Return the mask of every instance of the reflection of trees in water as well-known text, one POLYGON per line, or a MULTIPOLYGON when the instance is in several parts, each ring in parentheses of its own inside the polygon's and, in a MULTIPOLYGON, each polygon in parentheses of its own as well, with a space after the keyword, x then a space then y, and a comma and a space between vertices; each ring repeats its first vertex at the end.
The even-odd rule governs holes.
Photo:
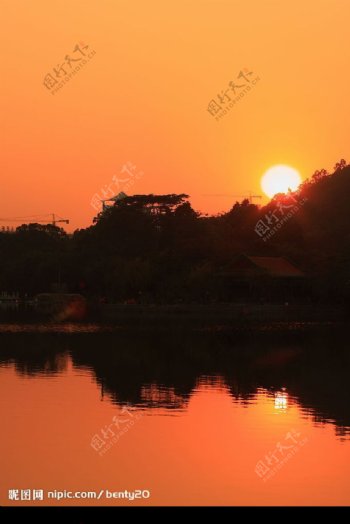
POLYGON ((0 362, 14 361, 17 371, 22 374, 59 373, 64 370, 68 356, 68 347, 74 365, 79 368, 86 368, 94 373, 103 393, 119 404, 129 403, 143 407, 182 410, 186 409, 189 399, 199 382, 226 388, 237 403, 248 404, 256 394, 258 389, 263 388, 272 393, 285 387, 289 394, 297 399, 305 416, 312 416, 316 423, 333 422, 337 427, 337 436, 345 436, 350 427, 350 409, 348 405, 350 358, 344 334, 335 332, 335 327, 311 332, 248 333, 230 332, 209 333, 157 332, 141 332, 96 333, 68 335, 41 334, 37 335, 21 334, 0 336, 1 349, 0 362))
POLYGON ((140 394, 140 400, 143 406, 146 406, 150 408, 158 408, 160 407, 174 410, 182 410, 186 407, 187 403, 187 399, 182 395, 177 393, 174 387, 159 386, 158 384, 148 384, 141 387, 140 394))
POLYGON ((63 340, 52 334, 48 335, 28 333, 18 333, 14 334, 0 334, 0 364, 7 362, 13 362, 18 373, 25 376, 35 376, 39 374, 50 375, 56 374, 64 372, 67 366, 67 347, 63 340))

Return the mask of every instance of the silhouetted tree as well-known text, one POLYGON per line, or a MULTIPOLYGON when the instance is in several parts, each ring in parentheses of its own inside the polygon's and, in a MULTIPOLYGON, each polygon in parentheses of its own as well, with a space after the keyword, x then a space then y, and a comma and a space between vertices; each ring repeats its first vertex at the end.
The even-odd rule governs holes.
POLYGON ((128 196, 114 204, 96 217, 92 226, 78 230, 72 235, 67 235, 64 230, 53 225, 25 224, 17 228, 15 233, 0 233, 0 290, 34 294, 43 291, 49 291, 54 283, 63 282, 71 292, 82 292, 89 297, 123 300, 151 301, 206 300, 215 296, 216 275, 241 253, 270 256, 275 255, 289 257, 309 274, 319 300, 350 300, 350 223, 348 217, 348 196, 350 192, 350 168, 342 158, 336 165, 334 174, 330 174, 324 169, 318 170, 295 191, 275 196, 267 205, 260 208, 246 200, 236 202, 228 212, 213 216, 204 216, 193 210, 186 194, 151 195, 138 195, 128 196), (276 213, 283 222, 273 236, 264 242, 256 230, 257 223, 262 220, 270 230, 276 222, 276 213), (288 217, 290 208, 297 209, 288 217))

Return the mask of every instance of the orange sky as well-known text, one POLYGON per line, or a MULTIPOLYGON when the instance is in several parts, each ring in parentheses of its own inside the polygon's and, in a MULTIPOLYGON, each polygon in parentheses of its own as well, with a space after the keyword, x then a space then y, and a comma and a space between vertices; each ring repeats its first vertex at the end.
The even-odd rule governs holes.
POLYGON ((216 212, 230 208, 235 197, 204 196, 210 194, 244 194, 249 190, 261 194, 260 177, 270 165, 285 163, 297 168, 305 178, 321 167, 329 169, 342 157, 347 157, 350 102, 347 91, 350 50, 347 39, 350 4, 347 0, 246 0, 74 0, 31 0, 1 0, 1 25, 2 77, 0 86, 1 140, 0 170, 1 174, 0 217, 22 216, 55 212, 71 220, 71 229, 89 225, 95 213, 90 199, 105 186, 111 186, 113 176, 123 179, 122 166, 130 160, 143 175, 127 193, 147 193, 188 192, 195 208, 204 212, 216 212), (261 81, 218 122, 207 111, 208 102, 229 85, 243 68, 249 68, 261 81), (66 58, 81 56, 72 49, 81 40, 97 53, 54 97, 43 84, 43 77, 66 58))

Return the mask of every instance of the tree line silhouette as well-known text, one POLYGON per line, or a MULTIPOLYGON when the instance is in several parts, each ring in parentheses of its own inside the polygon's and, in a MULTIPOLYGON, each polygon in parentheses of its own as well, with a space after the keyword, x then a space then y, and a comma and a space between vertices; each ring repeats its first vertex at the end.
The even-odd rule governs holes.
POLYGON ((212 384, 227 388, 234 401, 247 405, 263 387, 272 395, 283 388, 287 388, 288 393, 317 424, 332 423, 336 428, 337 435, 341 438, 349 438, 350 416, 348 397, 348 382, 350 363, 346 330, 336 330, 326 325, 321 328, 283 332, 282 338, 280 332, 226 330, 222 331, 184 331, 180 330, 164 331, 143 331, 142 336, 135 330, 121 330, 90 333, 33 333, 0 333, 1 348, 0 364, 13 363, 18 374, 28 377, 45 376, 63 373, 70 358, 76 369, 91 370, 103 396, 122 406, 128 404, 144 408, 164 408, 170 410, 186 410, 190 399, 197 389, 199 380, 204 378, 212 384))
POLYGON ((291 260, 308 276, 313 299, 319 301, 348 302, 350 297, 350 229, 348 196, 350 192, 350 167, 343 159, 336 164, 332 175, 322 168, 304 182, 296 192, 276 195, 266 206, 259 207, 246 200, 236 202, 228 212, 212 216, 202 215, 193 209, 186 194, 128 196, 99 214, 89 228, 76 230, 72 235, 53 225, 25 224, 17 228, 15 234, 0 233, 0 290, 32 296, 38 293, 62 289, 71 292, 78 292, 92 299, 111 301, 164 302, 188 301, 199 302, 220 300, 215 283, 215 276, 231 266, 232 260, 242 254, 266 256, 284 256, 291 260), (261 221, 272 227, 276 211, 290 207, 292 202, 298 209, 267 241, 258 234, 257 224, 261 221))

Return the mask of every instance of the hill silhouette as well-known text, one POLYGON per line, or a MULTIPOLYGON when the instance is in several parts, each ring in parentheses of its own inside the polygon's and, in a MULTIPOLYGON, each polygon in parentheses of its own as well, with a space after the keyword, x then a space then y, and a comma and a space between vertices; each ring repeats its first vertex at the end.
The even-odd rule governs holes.
POLYGON ((324 170, 318 171, 295 192, 276 196, 265 206, 260 208, 246 200, 236 202, 228 212, 214 216, 202 216, 192 208, 187 195, 135 195, 125 198, 98 215, 90 227, 78 230, 72 235, 67 235, 63 229, 50 225, 29 224, 18 227, 14 234, 0 233, 0 290, 30 295, 59 288, 71 292, 80 292, 88 297, 116 301, 134 300, 140 302, 205 301, 222 299, 216 285, 216 276, 241 254, 285 257, 292 261, 307 275, 310 285, 310 298, 319 301, 348 302, 350 297, 350 223, 348 217, 350 186, 350 166, 342 159, 335 167, 334 173, 330 174, 324 170))

